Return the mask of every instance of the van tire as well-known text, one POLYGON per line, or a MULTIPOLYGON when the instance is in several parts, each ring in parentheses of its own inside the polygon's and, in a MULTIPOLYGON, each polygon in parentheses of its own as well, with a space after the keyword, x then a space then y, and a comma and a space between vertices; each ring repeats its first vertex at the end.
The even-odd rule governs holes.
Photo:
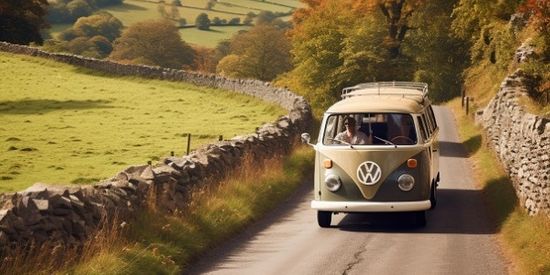
POLYGON ((430 193, 430 201, 431 203, 430 210, 435 209, 437 204, 437 183, 434 182, 432 185, 430 193))
POLYGON ((415 211, 417 212, 413 212, 415 225, 418 227, 425 227, 427 223, 426 212, 427 211, 415 211))
POLYGON ((318 225, 323 228, 325 228, 330 227, 331 223, 332 212, 326 211, 318 211, 317 213, 317 217, 318 225))

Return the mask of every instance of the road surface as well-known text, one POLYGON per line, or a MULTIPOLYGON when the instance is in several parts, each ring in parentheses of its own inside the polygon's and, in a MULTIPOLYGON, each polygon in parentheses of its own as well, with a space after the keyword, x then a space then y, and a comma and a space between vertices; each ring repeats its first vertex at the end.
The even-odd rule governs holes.
POLYGON ((475 188, 475 183, 465 151, 459 143, 455 122, 452 113, 443 106, 435 109, 440 129, 441 152, 440 165, 441 181, 438 193, 438 205, 436 209, 428 212, 428 225, 424 228, 411 227, 407 216, 392 214, 377 215, 371 214, 341 214, 333 216, 332 227, 323 229, 317 226, 315 211, 310 208, 310 202, 313 197, 312 184, 306 184, 292 197, 267 217, 250 227, 243 233, 204 256, 186 272, 193 274, 399 274, 508 274, 507 263, 501 254, 495 236, 497 229, 489 222, 480 191, 475 188))

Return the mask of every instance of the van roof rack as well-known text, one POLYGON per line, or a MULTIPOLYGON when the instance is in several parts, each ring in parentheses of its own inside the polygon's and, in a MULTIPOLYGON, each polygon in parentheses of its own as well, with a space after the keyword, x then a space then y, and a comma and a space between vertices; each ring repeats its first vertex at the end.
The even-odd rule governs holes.
POLYGON ((374 82, 362 83, 351 87, 347 87, 343 89, 341 95, 342 99, 348 98, 353 96, 372 95, 399 95, 404 97, 407 96, 421 96, 423 101, 428 95, 428 83, 417 82, 391 81, 393 82, 374 82), (397 88, 401 91, 396 90, 390 88, 397 88), (359 92, 351 93, 355 91, 359 92))

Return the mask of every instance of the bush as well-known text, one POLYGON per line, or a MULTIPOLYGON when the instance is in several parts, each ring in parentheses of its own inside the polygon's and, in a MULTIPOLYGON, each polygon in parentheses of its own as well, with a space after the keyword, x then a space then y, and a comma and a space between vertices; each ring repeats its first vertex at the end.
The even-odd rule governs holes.
POLYGON ((81 17, 90 15, 91 14, 93 10, 89 3, 83 0, 74 0, 69 3, 68 3, 66 7, 68 11, 74 19, 81 17))
POLYGON ((208 19, 208 15, 206 13, 202 13, 198 15, 195 21, 195 23, 196 27, 200 30, 209 30, 210 28, 211 23, 209 17, 208 19))
POLYGON ((228 25, 238 25, 240 24, 240 20, 241 20, 238 16, 237 18, 233 18, 228 21, 228 25))

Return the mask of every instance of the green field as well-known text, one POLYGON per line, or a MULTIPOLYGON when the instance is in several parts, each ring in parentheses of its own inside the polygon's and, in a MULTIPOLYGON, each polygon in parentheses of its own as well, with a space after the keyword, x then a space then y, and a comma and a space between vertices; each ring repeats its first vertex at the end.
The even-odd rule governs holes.
POLYGON ((249 26, 229 26, 225 27, 211 27, 211 31, 202 31, 195 28, 190 28, 180 29, 180 34, 183 40, 191 44, 207 47, 213 48, 217 45, 219 41, 230 39, 233 35, 242 30, 246 30, 250 28, 249 26))
MULTIPOLYGON (((292 10, 292 7, 299 7, 304 5, 297 0, 289 0, 266 2, 251 0, 227 0, 218 2, 212 10, 205 10, 208 0, 182 0, 184 6, 178 8, 181 18, 185 18, 188 24, 193 24, 197 16, 201 13, 207 13, 211 20, 215 17, 228 20, 237 17, 242 21, 247 13, 252 12, 256 14, 263 10, 278 12, 288 12, 292 10)), ((123 4, 104 8, 102 9, 107 11, 122 21, 125 27, 126 27, 141 21, 153 19, 160 19, 161 15, 158 11, 158 3, 155 1, 131 0, 125 0, 123 4)), ((213 47, 220 41, 231 38, 232 35, 240 30, 245 30, 249 28, 248 26, 218 26, 209 31, 200 31, 197 29, 181 29, 182 38, 186 42, 200 46, 213 47)), ((52 37, 72 26, 65 24, 53 24, 49 31, 52 37)), ((283 20, 290 20, 290 16, 285 16, 283 20)), ((170 6, 166 4, 166 10, 170 11, 170 6)))
POLYGON ((0 53, 0 81, 2 85, 0 96, 0 192, 21 190, 37 182, 55 184, 88 183, 108 178, 129 165, 141 164, 167 156, 173 151, 178 155, 184 154, 186 149, 186 138, 183 133, 192 133, 192 149, 202 144, 216 141, 219 135, 229 138, 241 134, 252 133, 261 123, 274 121, 277 116, 287 112, 279 107, 267 104, 257 99, 225 91, 198 87, 182 83, 126 77, 109 77, 99 73, 76 67, 39 58, 0 53))

